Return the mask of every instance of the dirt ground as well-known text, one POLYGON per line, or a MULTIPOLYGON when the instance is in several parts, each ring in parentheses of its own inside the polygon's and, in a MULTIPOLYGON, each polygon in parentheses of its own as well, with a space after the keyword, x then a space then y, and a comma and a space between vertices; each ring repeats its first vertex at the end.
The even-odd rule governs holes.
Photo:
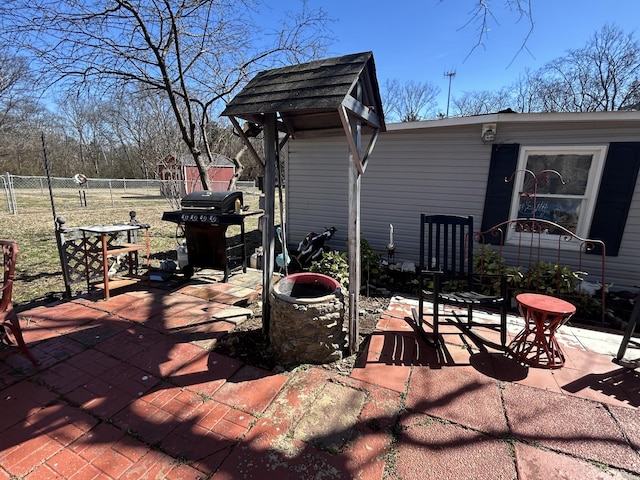
MULTIPOLYGON (((214 349, 218 353, 235 358, 247 364, 270 370, 287 370, 295 367, 295 365, 278 365, 269 348, 267 340, 262 332, 261 304, 256 303, 249 306, 254 312, 253 317, 240 324, 230 333, 219 339, 214 349)), ((375 330, 379 319, 389 306, 390 296, 360 296, 359 334, 359 345, 375 330)), ((348 374, 351 370, 355 361, 355 355, 347 356, 339 361, 324 365, 325 368, 336 370, 343 373, 348 374)))

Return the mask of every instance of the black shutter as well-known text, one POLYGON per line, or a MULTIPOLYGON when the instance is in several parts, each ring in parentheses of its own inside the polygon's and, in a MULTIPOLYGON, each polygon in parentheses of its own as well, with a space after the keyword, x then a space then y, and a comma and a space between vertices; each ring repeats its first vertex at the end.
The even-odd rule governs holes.
MULTIPOLYGON (((590 231, 589 238, 598 239, 604 241, 607 256, 617 256, 618 254, 640 166, 640 142, 614 142, 609 145, 608 153, 604 167, 590 231)), ((599 248, 588 253, 601 254, 599 248)))
MULTIPOLYGON (((520 144, 493 144, 490 167, 481 226, 481 230, 485 231, 496 225, 509 219, 509 217, 514 181, 506 182, 505 179, 510 179, 516 170, 520 144)), ((486 243, 497 244, 501 241, 499 237, 488 237, 484 239, 486 243)))

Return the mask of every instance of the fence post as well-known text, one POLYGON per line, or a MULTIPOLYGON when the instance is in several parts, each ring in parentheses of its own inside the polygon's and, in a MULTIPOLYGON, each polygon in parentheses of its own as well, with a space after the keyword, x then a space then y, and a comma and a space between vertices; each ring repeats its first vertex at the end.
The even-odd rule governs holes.
MULTIPOLYGON (((3 183, 3 187, 5 191, 5 194, 7 202, 7 208, 9 213, 13 213, 12 210, 12 206, 10 200, 10 194, 9 189, 7 184, 7 180, 4 175, 0 175, 0 179, 1 178, 3 183)), ((8 171, 7 173, 7 178, 8 176, 8 171)))
POLYGON ((112 207, 114 206, 113 194, 112 187, 112 182, 110 178, 109 180, 109 190, 112 207))
POLYGON ((15 216, 17 213, 17 204, 15 196, 15 190, 13 184, 12 176, 7 171, 6 175, 7 175, 9 191, 10 205, 10 213, 14 214, 15 216))

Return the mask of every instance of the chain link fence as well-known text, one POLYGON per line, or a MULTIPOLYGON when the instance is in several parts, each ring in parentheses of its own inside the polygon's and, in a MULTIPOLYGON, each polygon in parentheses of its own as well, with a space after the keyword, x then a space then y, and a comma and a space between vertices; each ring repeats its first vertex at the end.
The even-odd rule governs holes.
MULTIPOLYGON (((30 213, 50 212, 54 208, 59 214, 67 210, 74 210, 78 208, 95 209, 99 210, 108 207, 125 207, 135 204, 138 208, 148 202, 156 203, 166 201, 167 207, 176 206, 180 199, 166 197, 163 192, 173 191, 168 184, 172 182, 171 180, 139 179, 108 179, 76 177, 71 178, 36 176, 18 176, 7 173, 0 176, 2 188, 0 192, 0 210, 4 209, 7 213, 15 215, 30 213)), ((258 195, 258 191, 253 181, 237 182, 237 189, 249 195, 258 195)))

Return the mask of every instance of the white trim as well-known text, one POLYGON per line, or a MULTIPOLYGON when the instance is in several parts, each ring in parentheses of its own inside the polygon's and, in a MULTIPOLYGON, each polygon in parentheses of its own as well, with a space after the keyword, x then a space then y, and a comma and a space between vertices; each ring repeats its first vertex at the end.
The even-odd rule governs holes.
MULTIPOLYGON (((604 112, 583 112, 561 113, 501 113, 462 117, 452 117, 441 119, 412 122, 404 122, 387 124, 387 131, 398 131, 471 125, 489 123, 544 123, 548 122, 565 123, 588 122, 619 122, 623 121, 640 122, 640 111, 608 111, 604 112)), ((478 139, 482 130, 478 129, 478 139)))

